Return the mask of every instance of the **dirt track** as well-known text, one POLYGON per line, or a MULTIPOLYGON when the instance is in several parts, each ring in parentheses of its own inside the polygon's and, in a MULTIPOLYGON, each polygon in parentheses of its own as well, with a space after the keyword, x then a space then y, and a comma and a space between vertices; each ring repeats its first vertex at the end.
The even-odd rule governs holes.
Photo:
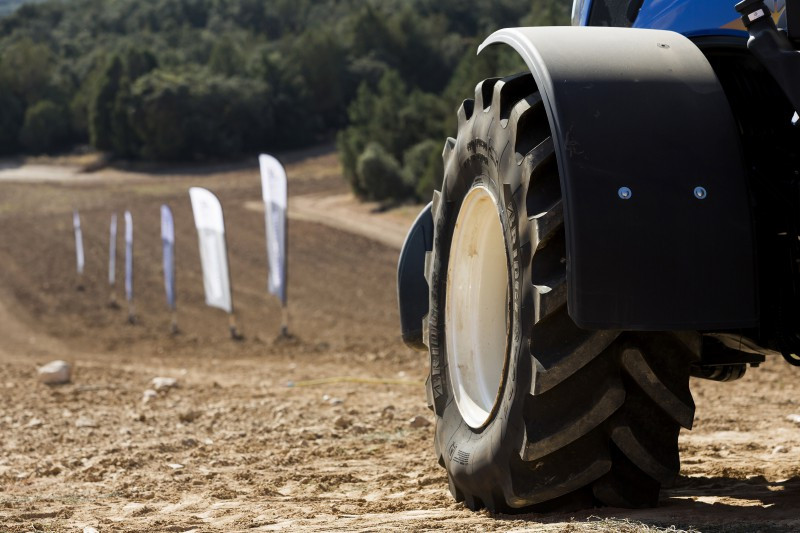
MULTIPOLYGON (((694 430, 681 434, 682 477, 656 510, 599 509, 556 515, 493 516, 469 512, 449 498, 445 477, 432 456, 432 427, 411 428, 408 420, 419 415, 430 421, 422 385, 427 365, 425 355, 409 351, 398 341, 394 275, 398 251, 392 246, 301 217, 290 222, 290 302, 295 341, 275 342, 281 311, 266 293, 263 215, 244 206, 260 197, 256 167, 207 173, 177 172, 152 175, 103 171, 88 178, 48 180, 39 168, 32 184, 0 179, 0 362, 0 481, 0 531, 75 531, 90 525, 101 531, 420 530, 646 531, 668 526, 705 531, 795 531, 800 529, 800 427, 785 418, 800 411, 798 375, 780 360, 771 360, 735 384, 692 382, 698 410, 694 430), (231 342, 223 313, 204 307, 196 240, 186 189, 196 184, 218 192, 226 212, 235 303, 245 341, 231 342), (136 241, 136 326, 126 324, 126 310, 109 308, 106 280, 107 228, 110 213, 128 208, 133 212, 136 241), (180 335, 171 338, 161 279, 158 205, 170 203, 176 218, 180 335), (52 388, 36 383, 35 366, 60 357, 76 365, 73 384, 52 388), (85 290, 77 292, 71 228, 72 207, 81 209, 87 253, 85 290), (178 377, 179 385, 145 404, 141 397, 154 376, 178 377), (338 382, 315 384, 306 381, 339 377, 338 382)), ((335 156, 324 155, 289 165, 290 196, 338 195, 336 209, 354 219, 401 226, 413 217, 413 210, 377 216, 360 207, 348 207, 335 156)))

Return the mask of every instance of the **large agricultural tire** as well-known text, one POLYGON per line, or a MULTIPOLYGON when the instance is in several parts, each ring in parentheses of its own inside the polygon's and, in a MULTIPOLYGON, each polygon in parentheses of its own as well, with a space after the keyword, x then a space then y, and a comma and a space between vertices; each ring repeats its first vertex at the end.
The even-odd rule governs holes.
POLYGON ((670 483, 679 472, 678 432, 692 425, 694 406, 689 389, 689 363, 698 356, 699 337, 694 333, 638 333, 579 329, 567 314, 566 247, 559 175, 547 115, 530 73, 499 79, 487 79, 476 86, 475 100, 465 100, 458 112, 458 138, 447 140, 443 153, 445 175, 441 192, 433 194, 434 242, 424 267, 430 290, 429 312, 422 326, 431 357, 427 388, 429 404, 436 416, 435 450, 440 464, 446 469, 452 496, 474 510, 485 507, 494 512, 606 505, 637 508, 656 505, 661 485, 670 483))

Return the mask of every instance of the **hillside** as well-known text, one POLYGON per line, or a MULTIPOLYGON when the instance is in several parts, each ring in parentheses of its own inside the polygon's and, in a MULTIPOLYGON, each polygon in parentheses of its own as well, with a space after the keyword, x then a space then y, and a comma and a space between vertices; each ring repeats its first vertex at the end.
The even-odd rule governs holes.
POLYGON ((267 2, 248 0, 116 0, 50 0, 27 5, 0 20, 0 155, 58 153, 81 146, 107 153, 113 158, 170 161, 215 161, 249 156, 260 151, 296 148, 333 140, 337 133, 345 174, 359 195, 380 198, 357 181, 355 163, 368 149, 382 151, 384 159, 404 184, 389 191, 388 197, 429 196, 438 174, 434 155, 455 124, 454 112, 463 98, 471 96, 476 81, 499 72, 512 73, 520 67, 513 55, 492 51, 475 58, 476 44, 497 28, 520 25, 567 24, 571 0, 502 0, 473 6, 450 0, 271 0, 267 2))

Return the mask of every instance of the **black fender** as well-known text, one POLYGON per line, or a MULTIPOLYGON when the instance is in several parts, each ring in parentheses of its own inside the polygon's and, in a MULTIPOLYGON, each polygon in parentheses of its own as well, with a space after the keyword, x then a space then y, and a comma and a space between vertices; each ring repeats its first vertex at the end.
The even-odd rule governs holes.
POLYGON ((677 33, 659 30, 583 27, 506 28, 491 35, 478 50, 500 42, 511 46, 523 58, 538 85, 551 126, 561 180, 565 218, 569 314, 579 326, 591 329, 668 330, 701 330, 749 327, 757 325, 756 256, 746 175, 738 132, 726 96, 706 58, 690 40, 677 33))
POLYGON ((429 288, 425 276, 425 263, 426 253, 432 250, 433 232, 432 203, 429 203, 418 215, 407 235, 400 255, 397 271, 398 279, 397 283, 398 303, 403 341, 411 348, 422 351, 427 349, 423 341, 423 319, 428 312, 429 304, 429 288))

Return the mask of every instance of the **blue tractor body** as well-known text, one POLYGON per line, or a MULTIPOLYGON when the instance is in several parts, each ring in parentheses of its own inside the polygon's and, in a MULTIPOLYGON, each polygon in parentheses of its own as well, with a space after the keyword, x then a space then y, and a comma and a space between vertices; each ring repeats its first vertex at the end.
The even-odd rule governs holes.
MULTIPOLYGON (((655 29, 674 31, 689 37, 714 36, 725 36, 740 37, 746 41, 748 33, 743 23, 730 2, 726 0, 650 0, 639 2, 627 3, 623 6, 621 2, 607 2, 591 0, 579 1, 574 3, 572 21, 574 26, 586 26, 593 25, 593 8, 600 4, 606 17, 611 10, 606 4, 617 5, 625 9, 624 15, 634 28, 655 29), (631 4, 638 5, 638 11, 630 9, 631 4)), ((785 0, 773 0, 765 3, 772 11, 774 20, 778 22, 785 9, 785 0)), ((609 26, 613 21, 607 20, 609 26)))
POLYGON ((730 2, 723 0, 655 0, 644 3, 637 16, 633 26, 637 28, 662 29, 678 32, 688 37, 714 35, 728 35, 737 36, 747 39, 748 35, 737 13, 733 10, 730 2))

